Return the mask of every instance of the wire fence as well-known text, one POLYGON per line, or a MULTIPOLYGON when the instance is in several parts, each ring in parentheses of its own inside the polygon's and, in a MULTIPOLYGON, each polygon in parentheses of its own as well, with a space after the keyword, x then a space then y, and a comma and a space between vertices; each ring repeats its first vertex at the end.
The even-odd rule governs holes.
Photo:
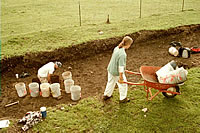
POLYGON ((2 10, 1 25, 1 33, 2 37, 21 34, 25 34, 42 31, 50 30, 58 28, 67 27, 74 27, 79 26, 96 25, 105 23, 109 14, 109 19, 111 23, 118 23, 126 21, 133 21, 140 18, 144 18, 148 17, 155 16, 180 13, 184 11, 190 11, 199 10, 200 5, 200 1, 192 0, 161 0, 99 0, 38 0, 19 0, 18 2, 11 0, 2 0, 1 5, 2 10))

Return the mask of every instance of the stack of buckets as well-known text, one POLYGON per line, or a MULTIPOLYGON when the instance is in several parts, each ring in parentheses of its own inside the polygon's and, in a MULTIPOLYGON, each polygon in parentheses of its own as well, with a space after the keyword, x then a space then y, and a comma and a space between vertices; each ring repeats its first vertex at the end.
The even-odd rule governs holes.
POLYGON ((69 71, 65 71, 67 72, 62 73, 62 78, 63 76, 64 82, 65 90, 67 94, 71 93, 71 99, 74 101, 76 101, 80 99, 81 97, 81 87, 77 85, 74 85, 74 81, 72 79, 72 73, 69 71))

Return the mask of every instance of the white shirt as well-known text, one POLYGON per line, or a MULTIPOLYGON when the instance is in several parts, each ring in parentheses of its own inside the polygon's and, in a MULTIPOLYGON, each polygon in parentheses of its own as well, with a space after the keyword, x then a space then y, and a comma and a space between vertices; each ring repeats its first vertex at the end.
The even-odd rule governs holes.
POLYGON ((54 74, 53 73, 55 69, 54 66, 56 65, 52 62, 50 62, 41 67, 38 71, 38 76, 43 77, 47 77, 49 73, 50 74, 54 74))

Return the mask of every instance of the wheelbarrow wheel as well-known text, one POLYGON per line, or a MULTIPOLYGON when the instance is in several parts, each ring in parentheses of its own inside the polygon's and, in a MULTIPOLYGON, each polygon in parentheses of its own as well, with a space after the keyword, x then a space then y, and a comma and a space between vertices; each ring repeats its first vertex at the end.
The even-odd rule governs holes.
MULTIPOLYGON (((163 95, 168 98, 172 98, 176 96, 177 94, 168 93, 166 92, 162 92, 163 95)), ((177 86, 173 87, 171 87, 167 89, 167 91, 178 92, 179 92, 179 87, 177 86)))

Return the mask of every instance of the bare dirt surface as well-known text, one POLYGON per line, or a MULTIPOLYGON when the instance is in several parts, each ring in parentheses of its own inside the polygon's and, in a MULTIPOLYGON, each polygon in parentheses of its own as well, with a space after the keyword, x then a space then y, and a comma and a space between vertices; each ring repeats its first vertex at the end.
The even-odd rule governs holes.
MULTIPOLYGON (((72 103, 70 94, 65 94, 63 82, 61 82, 62 95, 62 99, 58 100, 51 96, 48 98, 44 98, 40 96, 36 98, 32 98, 29 93, 26 97, 22 98, 18 97, 16 90, 13 85, 18 82, 24 82, 28 88, 28 85, 36 76, 38 68, 48 62, 58 60, 63 63, 63 67, 55 71, 55 74, 62 78, 61 74, 65 71, 71 71, 73 80, 74 80, 76 85, 80 85, 82 89, 82 99, 91 96, 95 96, 102 97, 107 80, 107 71, 106 69, 108 64, 114 47, 117 46, 123 37, 117 37, 103 40, 97 40, 78 45, 72 46, 68 48, 59 49, 51 52, 44 52, 35 54, 31 53, 24 56, 10 58, 1 60, 2 65, 1 68, 1 81, 2 95, 0 98, 0 118, 9 118, 11 119, 16 118, 18 119, 24 116, 27 111, 34 111, 38 110, 43 106, 49 107, 50 106, 55 106, 59 104, 67 104, 72 103), (15 74, 19 74, 23 72, 27 72, 31 74, 29 77, 16 79, 15 74), (4 108, 6 104, 14 102, 19 100, 19 104, 4 108)), ((127 50, 127 70, 139 71, 140 66, 144 65, 153 66, 162 66, 172 60, 177 61, 179 65, 182 65, 187 68, 196 67, 200 65, 200 54, 192 54, 190 59, 185 59, 169 55, 168 50, 171 41, 180 41, 184 47, 200 46, 200 25, 191 25, 189 26, 185 26, 174 28, 167 30, 150 31, 142 30, 140 35, 137 33, 129 34, 135 41, 131 48, 127 50)), ((137 80, 133 77, 128 77, 128 80, 137 80)))

